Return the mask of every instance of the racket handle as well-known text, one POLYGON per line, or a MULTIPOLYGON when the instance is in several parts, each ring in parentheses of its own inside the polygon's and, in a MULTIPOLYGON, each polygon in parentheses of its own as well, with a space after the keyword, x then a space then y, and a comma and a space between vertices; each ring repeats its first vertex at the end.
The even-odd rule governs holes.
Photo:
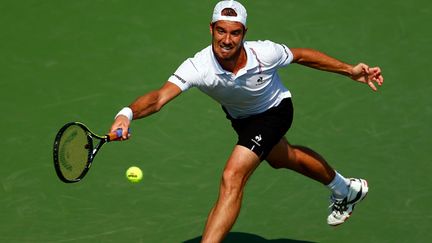
MULTIPOLYGON (((122 132, 124 131, 120 128, 116 130, 117 131, 112 132, 107 135, 109 140, 107 141, 117 141, 121 140, 122 136, 122 132)), ((130 127, 128 130, 128 133, 130 133, 130 127)))
POLYGON ((122 131, 124 131, 120 128, 115 131, 108 134, 108 135, 109 140, 107 141, 113 141, 120 140, 122 136, 122 131))
POLYGON ((118 138, 122 137, 122 129, 120 128, 116 130, 116 137, 118 138))

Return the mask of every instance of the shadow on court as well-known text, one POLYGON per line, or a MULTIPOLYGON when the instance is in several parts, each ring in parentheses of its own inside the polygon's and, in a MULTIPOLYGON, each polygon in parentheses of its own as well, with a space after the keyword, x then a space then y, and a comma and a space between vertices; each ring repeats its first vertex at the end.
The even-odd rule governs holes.
MULTIPOLYGON (((257 235, 247 233, 233 232, 228 234, 223 243, 317 243, 315 242, 298 240, 286 239, 277 239, 271 240, 265 239, 257 235)), ((201 239, 201 237, 202 236, 182 242, 185 243, 199 243, 201 239)))

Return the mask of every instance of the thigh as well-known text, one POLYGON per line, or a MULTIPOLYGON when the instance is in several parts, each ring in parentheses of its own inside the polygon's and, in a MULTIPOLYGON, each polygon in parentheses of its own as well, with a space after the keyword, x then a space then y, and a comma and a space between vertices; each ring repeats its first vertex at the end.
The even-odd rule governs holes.
POLYGON ((246 170, 250 170, 250 168, 254 168, 260 162, 258 156, 246 147, 239 145, 235 145, 233 151, 232 151, 225 167, 226 168, 243 168, 246 170))

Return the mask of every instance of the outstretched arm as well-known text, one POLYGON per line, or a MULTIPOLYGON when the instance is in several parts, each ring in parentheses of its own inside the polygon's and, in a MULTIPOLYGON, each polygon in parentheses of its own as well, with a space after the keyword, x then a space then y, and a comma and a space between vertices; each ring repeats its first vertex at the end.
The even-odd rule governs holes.
POLYGON ((360 63, 354 66, 340 61, 321 52, 312 49, 300 48, 293 48, 291 50, 293 54, 293 63, 297 63, 303 65, 320 70, 332 72, 341 74, 347 76, 356 81, 367 84, 372 90, 377 91, 376 83, 381 86, 384 80, 383 76, 381 74, 381 69, 378 67, 370 67, 364 63, 360 63))
MULTIPOLYGON (((129 107, 132 111, 133 114, 132 117, 133 120, 142 118, 150 115, 159 111, 163 106, 176 97, 182 92, 180 88, 174 84, 170 82, 166 82, 163 87, 157 90, 148 93, 144 95, 137 98, 129 107)), ((122 138, 127 140, 128 136, 128 130, 130 125, 130 121, 128 117, 124 115, 118 115, 115 120, 111 127, 111 132, 113 132, 120 128, 123 132, 122 138)))

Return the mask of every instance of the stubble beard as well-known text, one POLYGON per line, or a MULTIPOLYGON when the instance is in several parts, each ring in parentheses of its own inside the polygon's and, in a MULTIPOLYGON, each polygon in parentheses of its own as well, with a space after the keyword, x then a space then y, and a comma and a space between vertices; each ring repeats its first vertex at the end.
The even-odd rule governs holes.
MULTIPOLYGON (((224 61, 235 61, 239 58, 241 51, 243 47, 243 45, 241 45, 231 54, 227 56, 222 55, 222 53, 215 51, 215 44, 212 44, 213 52, 215 55, 217 59, 224 61)), ((218 48, 222 49, 222 47, 218 46, 218 48)))

